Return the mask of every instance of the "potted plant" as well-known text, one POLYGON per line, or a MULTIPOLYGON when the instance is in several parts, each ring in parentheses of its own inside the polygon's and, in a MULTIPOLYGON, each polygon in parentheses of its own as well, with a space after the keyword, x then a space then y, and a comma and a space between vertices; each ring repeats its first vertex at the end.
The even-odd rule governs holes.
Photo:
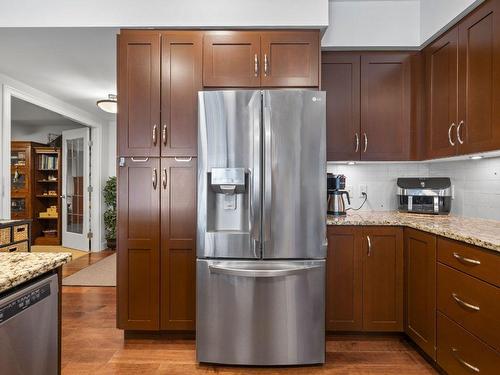
POLYGON ((104 199, 106 207, 104 214, 105 233, 105 237, 107 241, 107 247, 111 249, 116 249, 116 177, 109 177, 107 181, 103 190, 104 199))

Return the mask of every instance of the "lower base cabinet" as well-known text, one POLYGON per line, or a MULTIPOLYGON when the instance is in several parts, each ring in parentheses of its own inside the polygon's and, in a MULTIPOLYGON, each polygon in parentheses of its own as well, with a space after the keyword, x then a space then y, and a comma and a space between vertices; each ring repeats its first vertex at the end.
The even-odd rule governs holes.
POLYGON ((363 227, 347 226, 329 226, 328 232, 327 279, 326 314, 327 330, 334 331, 360 331, 371 332, 382 331, 401 332, 403 328, 403 233, 401 228, 370 226, 363 227))
POLYGON ((118 222, 117 265, 118 269, 117 286, 117 327, 129 331, 193 331, 195 327, 195 288, 196 273, 195 264, 196 204, 196 158, 124 158, 118 170, 118 222))
POLYGON ((436 250, 436 236, 409 228, 404 228, 405 254, 405 332, 428 356, 435 360, 436 358, 436 250))

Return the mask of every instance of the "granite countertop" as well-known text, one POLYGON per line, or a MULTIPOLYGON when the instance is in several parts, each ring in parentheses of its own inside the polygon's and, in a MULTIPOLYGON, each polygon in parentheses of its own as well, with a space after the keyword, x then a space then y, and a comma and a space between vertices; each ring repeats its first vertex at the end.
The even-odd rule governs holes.
POLYGON ((434 215, 402 213, 395 211, 388 211, 382 212, 372 211, 363 212, 349 213, 343 217, 328 216, 327 221, 327 225, 372 225, 403 226, 420 230, 485 248, 496 251, 500 253, 500 221, 474 218, 469 218, 451 215, 434 215))
POLYGON ((0 293, 5 291, 22 283, 41 275, 70 261, 72 257, 71 253, 33 253, 24 252, 20 253, 0 253, 0 293))

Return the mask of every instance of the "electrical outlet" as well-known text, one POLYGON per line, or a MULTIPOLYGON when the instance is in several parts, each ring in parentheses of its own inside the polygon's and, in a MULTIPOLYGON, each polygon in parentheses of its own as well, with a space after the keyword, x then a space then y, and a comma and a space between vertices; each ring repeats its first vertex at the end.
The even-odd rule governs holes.
POLYGON ((360 184, 359 187, 359 197, 362 198, 364 197, 364 194, 363 193, 367 194, 367 184, 360 184))

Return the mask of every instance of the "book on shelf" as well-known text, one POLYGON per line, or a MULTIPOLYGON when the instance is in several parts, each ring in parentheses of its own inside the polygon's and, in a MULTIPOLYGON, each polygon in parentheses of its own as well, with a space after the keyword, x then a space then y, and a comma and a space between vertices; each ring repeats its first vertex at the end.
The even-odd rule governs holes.
POLYGON ((58 156, 56 155, 46 155, 42 154, 41 156, 40 154, 40 163, 39 168, 43 170, 57 170, 58 168, 58 156))

